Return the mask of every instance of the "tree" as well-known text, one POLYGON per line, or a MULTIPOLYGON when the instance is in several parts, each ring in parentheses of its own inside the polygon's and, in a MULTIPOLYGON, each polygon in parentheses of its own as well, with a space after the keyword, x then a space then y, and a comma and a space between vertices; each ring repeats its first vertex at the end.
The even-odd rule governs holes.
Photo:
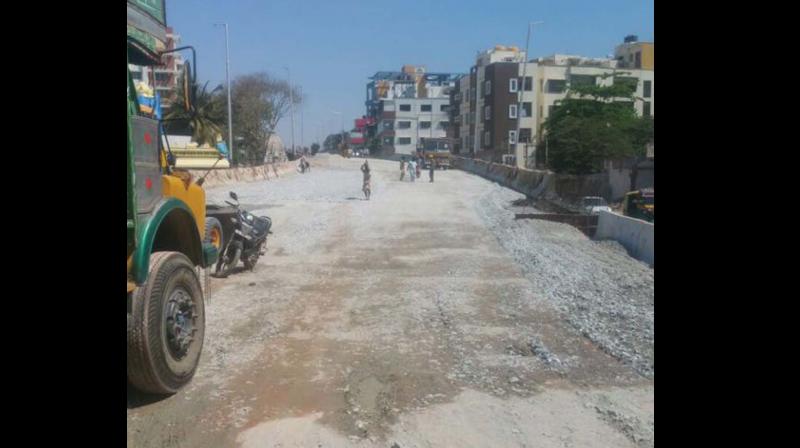
POLYGON ((339 146, 342 142, 342 138, 343 134, 341 133, 336 133, 334 134, 329 134, 326 138, 323 144, 326 151, 333 152, 331 153, 339 151, 339 146))
POLYGON ((312 155, 316 155, 319 152, 320 146, 318 143, 313 143, 311 146, 311 153, 312 155))
POLYGON ((250 164, 262 164, 267 149, 266 142, 273 135, 278 124, 290 109, 290 96, 296 107, 303 102, 299 89, 295 86, 292 90, 291 96, 289 84, 285 81, 271 78, 267 73, 256 73, 237 77, 232 84, 233 127, 237 137, 237 142, 240 153, 244 155, 244 161, 250 164))
POLYGON ((614 84, 609 86, 589 85, 571 85, 565 98, 557 103, 544 125, 546 133, 546 140, 540 143, 537 153, 543 154, 547 151, 549 164, 555 171, 576 174, 587 174, 602 171, 604 160, 634 157, 645 154, 645 144, 653 138, 653 120, 649 117, 637 117, 633 106, 636 100, 635 87, 619 74, 613 75, 606 75, 602 78, 614 76, 614 84))
POLYGON ((172 132, 186 133, 190 132, 193 140, 200 145, 207 144, 212 145, 216 144, 218 135, 222 135, 223 131, 222 124, 225 118, 223 103, 223 97, 219 93, 222 89, 222 85, 209 92, 207 90, 208 82, 199 91, 197 85, 191 87, 195 92, 194 111, 186 110, 184 84, 181 79, 176 97, 170 103, 169 111, 165 114, 165 128, 172 132))

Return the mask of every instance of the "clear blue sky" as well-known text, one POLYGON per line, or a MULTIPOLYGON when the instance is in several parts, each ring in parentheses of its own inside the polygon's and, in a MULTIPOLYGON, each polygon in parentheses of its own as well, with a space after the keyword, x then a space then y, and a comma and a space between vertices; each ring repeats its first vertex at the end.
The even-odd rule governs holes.
MULTIPOLYGON (((559 52, 599 57, 609 55, 626 34, 637 34, 641 40, 653 41, 654 0, 434 0, 373 1, 335 0, 167 0, 167 21, 182 37, 182 44, 195 46, 198 52, 198 78, 214 85, 225 81, 225 55, 224 30, 212 23, 226 21, 230 26, 231 76, 260 71, 286 78, 285 65, 291 69, 293 82, 302 86, 308 101, 304 106, 304 144, 309 147, 319 133, 338 132, 340 119, 331 110, 344 112, 345 128, 350 128, 353 119, 364 114, 365 86, 368 77, 378 71, 399 70, 403 64, 425 65, 429 71, 467 73, 474 63, 476 52, 499 45, 516 45, 524 49, 527 22, 542 20, 544 24, 537 26, 531 39, 530 57, 543 56, 559 52)), ((279 124, 278 131, 286 144, 290 144, 290 122, 288 116, 279 124)), ((295 142, 300 145, 300 114, 297 110, 295 142)))

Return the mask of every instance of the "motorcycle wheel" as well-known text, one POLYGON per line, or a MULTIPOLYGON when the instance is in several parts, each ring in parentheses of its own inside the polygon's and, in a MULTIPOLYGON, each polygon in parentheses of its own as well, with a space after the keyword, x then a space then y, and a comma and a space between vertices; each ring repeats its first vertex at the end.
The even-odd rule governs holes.
POLYGON ((242 247, 241 242, 237 241, 230 242, 230 244, 226 252, 219 274, 220 277, 226 277, 230 275, 237 264, 242 252, 242 247))
POLYGON ((262 247, 265 242, 261 242, 257 248, 255 248, 250 256, 243 259, 244 267, 252 272, 257 262, 261 252, 262 247))

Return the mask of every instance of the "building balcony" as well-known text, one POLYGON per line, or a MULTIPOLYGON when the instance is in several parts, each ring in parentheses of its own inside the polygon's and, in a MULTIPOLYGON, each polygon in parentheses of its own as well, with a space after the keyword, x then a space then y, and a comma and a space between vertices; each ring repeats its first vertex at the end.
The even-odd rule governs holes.
POLYGON ((383 119, 387 119, 392 120, 396 118, 396 112, 394 111, 383 111, 380 118, 383 119))

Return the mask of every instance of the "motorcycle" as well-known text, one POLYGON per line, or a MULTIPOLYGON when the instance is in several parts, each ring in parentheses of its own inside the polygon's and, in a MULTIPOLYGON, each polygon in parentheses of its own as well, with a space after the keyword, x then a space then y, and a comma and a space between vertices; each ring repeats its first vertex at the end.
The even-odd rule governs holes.
POLYGON ((228 277, 241 259, 245 268, 252 272, 260 256, 265 255, 267 236, 272 233, 271 228, 272 223, 270 218, 265 216, 256 216, 240 207, 238 197, 235 192, 230 192, 230 197, 237 202, 224 201, 235 209, 234 216, 230 218, 233 228, 233 234, 220 256, 216 266, 215 277, 228 277))

